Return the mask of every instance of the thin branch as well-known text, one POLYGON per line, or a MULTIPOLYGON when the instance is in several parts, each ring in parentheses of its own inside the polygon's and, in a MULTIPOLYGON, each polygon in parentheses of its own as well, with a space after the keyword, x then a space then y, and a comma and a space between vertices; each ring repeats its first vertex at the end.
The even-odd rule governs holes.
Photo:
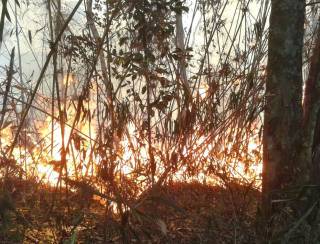
POLYGON ((24 124, 26 118, 31 107, 31 105, 37 93, 39 87, 48 67, 50 62, 51 58, 56 51, 57 46, 63 34, 73 17, 76 12, 80 6, 83 0, 79 0, 72 12, 69 16, 68 18, 61 29, 61 30, 54 43, 52 43, 50 52, 49 53, 43 68, 42 69, 38 79, 36 83, 36 85, 27 104, 22 117, 20 124, 16 133, 13 141, 10 147, 8 148, 7 153, 9 159, 12 155, 13 150, 17 142, 19 135, 24 124))

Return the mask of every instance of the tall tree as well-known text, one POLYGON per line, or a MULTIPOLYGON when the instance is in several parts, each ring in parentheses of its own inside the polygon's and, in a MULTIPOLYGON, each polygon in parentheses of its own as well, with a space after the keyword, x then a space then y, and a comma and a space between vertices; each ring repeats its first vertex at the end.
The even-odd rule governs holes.
POLYGON ((297 183, 296 178, 296 172, 299 172, 300 165, 298 165, 299 152, 298 148, 302 141, 301 139, 303 134, 301 127, 303 118, 302 103, 302 89, 303 85, 302 72, 302 57, 304 32, 305 4, 305 0, 271 0, 272 8, 270 19, 269 48, 269 53, 267 71, 266 91, 264 120, 263 153, 263 205, 264 217, 269 218, 273 213, 272 204, 272 193, 276 190, 280 190, 297 183))
POLYGON ((309 73, 306 81, 304 95, 304 102, 303 106, 304 112, 304 118, 303 123, 305 130, 305 139, 304 145, 306 146, 305 159, 311 165, 310 170, 310 175, 312 183, 319 184, 320 182, 318 175, 320 168, 320 110, 320 72, 319 68, 320 62, 320 35, 319 20, 313 44, 313 49, 310 60, 309 67, 309 73))

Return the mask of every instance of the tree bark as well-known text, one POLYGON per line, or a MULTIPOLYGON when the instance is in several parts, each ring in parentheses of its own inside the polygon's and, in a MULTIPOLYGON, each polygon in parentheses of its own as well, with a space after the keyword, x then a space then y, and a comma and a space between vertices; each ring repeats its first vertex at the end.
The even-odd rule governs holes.
POLYGON ((319 184, 320 182, 318 175, 320 173, 319 168, 320 164, 319 159, 320 161, 320 134, 319 136, 320 130, 320 70, 320 28, 318 22, 317 32, 314 43, 311 59, 310 58, 309 74, 305 85, 304 102, 303 106, 304 110, 304 144, 303 142, 305 152, 301 156, 303 160, 309 164, 308 170, 312 172, 309 173, 311 183, 315 184, 319 184))
POLYGON ((302 55, 304 30, 305 4, 305 0, 271 0, 272 8, 270 19, 269 46, 269 52, 267 70, 266 91, 264 121, 263 150, 263 184, 262 189, 263 193, 262 206, 263 215, 265 219, 269 219, 272 215, 274 210, 272 207, 272 193, 276 190, 280 190, 295 184, 295 172, 297 164, 297 151, 301 138, 301 127, 303 115, 302 110, 302 89, 303 85, 302 72, 302 55))

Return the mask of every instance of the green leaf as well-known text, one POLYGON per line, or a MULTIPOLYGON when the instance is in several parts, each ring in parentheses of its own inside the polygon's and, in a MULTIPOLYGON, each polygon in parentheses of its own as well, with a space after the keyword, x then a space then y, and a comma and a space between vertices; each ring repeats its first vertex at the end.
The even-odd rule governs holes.
POLYGON ((4 13, 7 19, 11 22, 11 18, 8 11, 7 7, 5 5, 4 12, 4 13))
POLYGON ((146 94, 145 93, 147 89, 146 85, 145 87, 144 85, 142 88, 142 94, 146 94))
POLYGON ((6 13, 7 4, 7 0, 2 0, 2 9, 0 23, 0 44, 2 43, 3 37, 4 26, 6 13))
POLYGON ((70 244, 76 244, 77 237, 77 233, 78 232, 74 231, 70 239, 70 244))
POLYGON ((15 2, 18 6, 20 8, 21 7, 19 1, 17 0, 15 0, 15 2))
POLYGON ((121 39, 120 37, 119 44, 121 46, 126 43, 126 42, 128 39, 128 37, 122 37, 121 39))
POLYGON ((77 232, 78 231, 74 230, 70 238, 62 243, 66 244, 76 244, 77 238, 77 232))
POLYGON ((28 35, 30 44, 32 44, 32 35, 30 30, 28 30, 28 35))

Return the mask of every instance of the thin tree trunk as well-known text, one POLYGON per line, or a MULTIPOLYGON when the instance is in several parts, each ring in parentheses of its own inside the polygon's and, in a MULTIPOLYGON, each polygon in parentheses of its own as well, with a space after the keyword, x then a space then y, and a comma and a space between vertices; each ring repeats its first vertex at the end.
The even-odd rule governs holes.
MULTIPOLYGON (((188 101, 191 99, 192 93, 190 87, 188 83, 186 68, 185 60, 183 57, 182 60, 179 60, 178 65, 178 76, 183 86, 185 93, 187 102, 188 101)), ((182 13, 177 13, 176 16, 176 45, 177 49, 179 49, 183 52, 185 52, 184 35, 183 24, 182 17, 182 13)))
MULTIPOLYGON (((96 26, 94 22, 94 15, 92 9, 93 2, 92 0, 88 0, 87 3, 86 8, 87 6, 87 19, 88 25, 91 31, 95 41, 98 45, 101 41, 101 38, 98 31, 96 26)), ((99 55, 100 60, 101 70, 103 78, 103 81, 106 87, 106 90, 110 100, 110 103, 112 100, 112 84, 110 84, 111 82, 108 78, 108 70, 105 57, 104 52, 101 52, 99 55)))
POLYGON ((311 173, 307 174, 307 175, 311 176, 311 182, 316 184, 320 183, 318 175, 320 171, 319 170, 319 157, 315 155, 319 155, 320 137, 319 139, 320 123, 319 111, 320 107, 320 69, 319 71, 320 63, 320 29, 318 25, 317 33, 312 53, 308 77, 306 81, 304 97, 304 119, 303 123, 304 127, 304 144, 303 142, 304 150, 301 156, 301 160, 307 162, 306 166, 310 166, 306 169, 311 173))

